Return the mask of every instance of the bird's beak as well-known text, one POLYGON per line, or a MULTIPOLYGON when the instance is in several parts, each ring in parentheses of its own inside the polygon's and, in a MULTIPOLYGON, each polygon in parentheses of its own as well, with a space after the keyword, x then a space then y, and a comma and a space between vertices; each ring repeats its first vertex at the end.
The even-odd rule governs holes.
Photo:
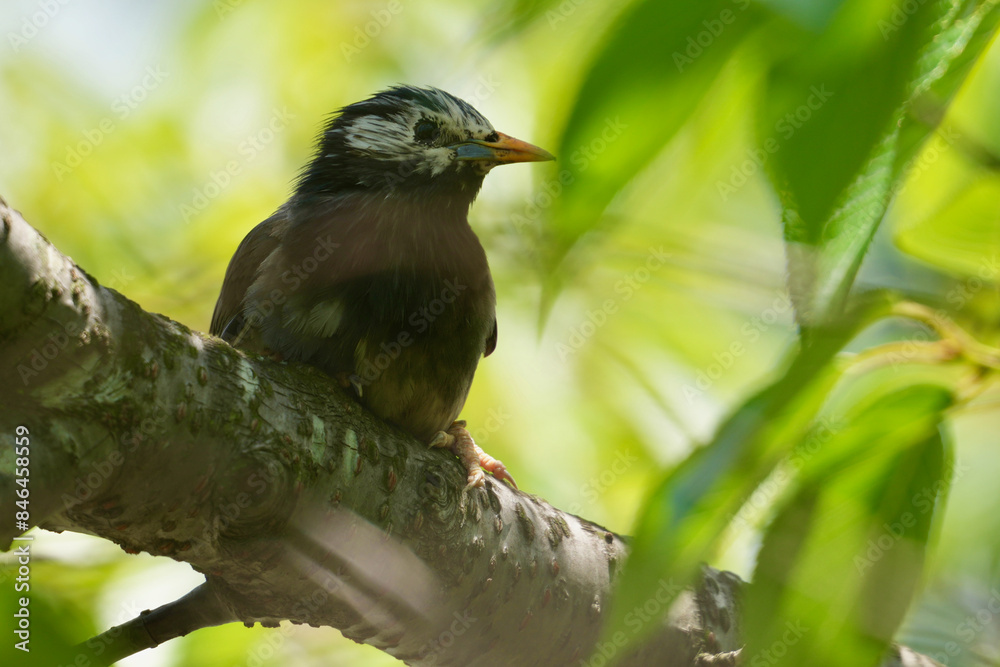
POLYGON ((553 155, 539 147, 498 132, 498 140, 493 142, 478 140, 472 140, 453 145, 458 159, 463 161, 482 160, 502 164, 522 162, 544 161, 555 160, 553 155))

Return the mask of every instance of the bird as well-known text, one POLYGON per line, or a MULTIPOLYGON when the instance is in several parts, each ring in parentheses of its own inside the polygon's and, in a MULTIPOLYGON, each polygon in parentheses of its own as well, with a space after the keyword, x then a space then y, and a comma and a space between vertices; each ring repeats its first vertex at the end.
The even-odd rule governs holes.
POLYGON ((376 416, 403 429, 429 446, 449 449, 459 458, 467 474, 463 492, 485 484, 484 470, 516 487, 516 482, 504 465, 477 446, 460 416, 479 362, 495 350, 498 336, 495 289, 484 248, 468 222, 469 210, 491 168, 506 164, 554 160, 550 152, 497 131, 471 104, 438 88, 397 85, 333 112, 319 134, 314 155, 300 173, 289 199, 245 236, 228 265, 209 331, 238 348, 282 361, 307 363, 330 375, 376 416))

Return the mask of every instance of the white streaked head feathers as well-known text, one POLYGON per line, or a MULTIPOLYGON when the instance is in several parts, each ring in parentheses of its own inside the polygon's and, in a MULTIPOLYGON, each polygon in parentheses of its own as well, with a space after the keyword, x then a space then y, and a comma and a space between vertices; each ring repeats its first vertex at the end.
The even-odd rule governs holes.
POLYGON ((431 88, 397 87, 381 93, 361 103, 345 109, 343 122, 328 131, 342 134, 345 147, 359 155, 386 161, 413 162, 414 171, 438 175, 455 162, 455 152, 447 146, 458 142, 483 138, 495 132, 487 119, 467 103, 439 89, 431 88), (419 141, 415 131, 420 122, 431 122, 437 127, 433 140, 419 141))

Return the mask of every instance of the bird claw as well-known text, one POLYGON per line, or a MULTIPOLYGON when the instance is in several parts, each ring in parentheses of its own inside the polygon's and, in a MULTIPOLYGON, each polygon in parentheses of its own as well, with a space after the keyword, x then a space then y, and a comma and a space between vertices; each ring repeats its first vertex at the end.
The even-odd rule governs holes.
POLYGON ((484 470, 491 473, 497 480, 506 480, 512 487, 517 488, 517 484, 502 462, 485 453, 474 441, 466 428, 466 423, 463 419, 454 422, 448 430, 436 433, 430 442, 429 446, 449 449, 459 458, 467 472, 467 483, 463 490, 463 497, 471 488, 482 488, 485 484, 485 477, 484 470))
POLYGON ((445 431, 440 431, 436 433, 428 444, 428 448, 444 448, 451 449, 455 441, 455 437, 447 432, 445 431))
POLYGON ((361 382, 361 378, 356 374, 345 372, 341 372, 334 376, 337 380, 340 386, 344 389, 353 389, 358 398, 362 398, 363 394, 363 386, 361 382))
POLYGON ((476 447, 479 457, 479 464, 482 469, 492 474, 495 479, 502 481, 507 481, 513 488, 517 489, 518 485, 513 477, 502 462, 490 456, 477 446, 476 447))

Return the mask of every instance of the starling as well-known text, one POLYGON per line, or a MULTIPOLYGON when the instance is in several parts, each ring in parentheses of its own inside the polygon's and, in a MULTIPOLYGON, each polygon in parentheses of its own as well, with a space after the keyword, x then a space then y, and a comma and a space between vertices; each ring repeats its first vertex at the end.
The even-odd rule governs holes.
POLYGON ((334 377, 373 413, 432 446, 447 447, 457 454, 468 472, 467 488, 484 485, 483 469, 514 484, 504 466, 477 447, 459 417, 480 358, 492 354, 497 342, 494 286, 484 250, 468 222, 468 212, 488 172, 496 165, 554 159, 547 151, 496 131, 487 119, 466 102, 438 89, 397 86, 339 110, 323 128, 314 157, 300 175, 291 198, 245 237, 230 262, 211 322, 211 332, 240 348, 282 360, 309 363, 334 377))

